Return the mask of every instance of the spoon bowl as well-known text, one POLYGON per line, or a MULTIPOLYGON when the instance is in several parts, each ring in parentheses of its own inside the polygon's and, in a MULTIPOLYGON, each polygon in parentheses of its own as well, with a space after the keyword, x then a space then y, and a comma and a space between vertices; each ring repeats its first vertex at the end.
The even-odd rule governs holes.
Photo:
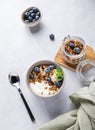
POLYGON ((17 83, 18 84, 20 84, 20 79, 18 74, 14 74, 10 73, 8 76, 9 80, 11 84, 12 85, 16 87, 18 87, 17 83))

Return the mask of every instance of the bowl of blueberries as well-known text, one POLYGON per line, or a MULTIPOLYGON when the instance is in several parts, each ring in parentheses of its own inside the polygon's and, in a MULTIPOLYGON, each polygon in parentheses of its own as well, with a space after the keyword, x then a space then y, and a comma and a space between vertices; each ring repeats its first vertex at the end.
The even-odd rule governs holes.
POLYGON ((25 9, 23 13, 22 14, 21 18, 22 18, 23 23, 30 27, 33 27, 39 24, 41 20, 42 16, 42 14, 40 10, 36 7, 30 7, 26 9, 25 9))
POLYGON ((55 62, 46 60, 41 60, 43 61, 39 61, 35 63, 29 68, 27 72, 26 79, 27 86, 30 91, 31 92, 37 95, 37 96, 44 97, 51 97, 57 95, 62 89, 64 85, 65 77, 63 69, 57 64, 55 62))

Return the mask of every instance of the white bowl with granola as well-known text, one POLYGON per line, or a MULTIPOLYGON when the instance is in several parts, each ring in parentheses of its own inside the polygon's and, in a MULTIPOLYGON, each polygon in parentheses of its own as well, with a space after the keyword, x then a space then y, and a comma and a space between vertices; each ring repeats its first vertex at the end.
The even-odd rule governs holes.
POLYGON ((62 69, 59 65, 52 61, 44 60, 42 61, 40 61, 33 64, 29 69, 27 73, 26 80, 27 85, 29 90, 33 93, 41 97, 51 97, 57 95, 62 89, 64 85, 64 79, 65 79, 63 70, 62 69))

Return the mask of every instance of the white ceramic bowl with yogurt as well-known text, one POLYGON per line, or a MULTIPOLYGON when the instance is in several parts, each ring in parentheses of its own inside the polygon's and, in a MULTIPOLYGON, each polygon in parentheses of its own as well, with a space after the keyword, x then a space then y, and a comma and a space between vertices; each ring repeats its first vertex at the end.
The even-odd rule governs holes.
MULTIPOLYGON (((26 76, 26 80, 27 86, 30 91, 31 92, 37 95, 37 96, 44 97, 51 97, 57 95, 62 89, 64 85, 65 79, 64 73, 62 69, 59 65, 52 61, 44 60, 40 61, 39 61, 35 63, 29 68, 26 76), (34 83, 35 82, 30 82, 30 74, 33 73, 34 75, 34 68, 38 66, 39 66, 39 69, 42 65, 43 66, 47 67, 42 71, 44 72, 48 69, 46 68, 50 66, 48 65, 54 65, 55 67, 55 69, 49 71, 53 71, 51 72, 50 73, 54 72, 53 73, 53 75, 51 77, 52 83, 53 81, 54 86, 52 87, 50 83, 48 85, 48 81, 43 80, 40 82, 38 82, 38 81, 34 83), (57 88, 55 86, 56 82, 57 83, 61 81, 56 81, 56 77, 55 79, 56 76, 55 76, 58 69, 62 70, 63 80, 62 78, 60 87, 57 88), (56 88, 56 90, 54 89, 54 90, 50 88, 55 88, 56 88)), ((51 74, 49 74, 50 77, 51 74)), ((46 78, 48 78, 47 76, 46 78)), ((39 80, 38 78, 37 80, 39 80)))

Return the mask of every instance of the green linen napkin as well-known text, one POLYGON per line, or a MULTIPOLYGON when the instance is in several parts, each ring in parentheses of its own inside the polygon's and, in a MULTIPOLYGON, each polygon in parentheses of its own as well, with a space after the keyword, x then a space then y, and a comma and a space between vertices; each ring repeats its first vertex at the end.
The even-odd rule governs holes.
POLYGON ((71 95, 70 98, 75 105, 78 106, 78 109, 76 109, 67 113, 64 114, 54 119, 47 123, 43 126, 38 130, 95 130, 95 82, 92 82, 89 86, 82 88, 77 92, 71 95))

